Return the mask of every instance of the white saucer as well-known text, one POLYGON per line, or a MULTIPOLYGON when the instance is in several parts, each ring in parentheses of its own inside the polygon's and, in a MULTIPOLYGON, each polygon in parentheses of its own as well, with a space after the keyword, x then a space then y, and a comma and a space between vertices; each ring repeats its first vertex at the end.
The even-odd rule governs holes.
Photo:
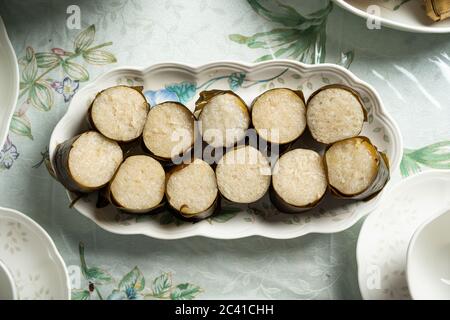
POLYGON ((63 260, 50 237, 42 227, 25 215, 17 211, 0 207, 0 258, 12 274, 16 286, 19 300, 30 300, 53 299, 61 300, 70 299, 70 289, 69 278, 66 267, 63 260))
POLYGON ((450 171, 438 170, 431 170, 407 178, 385 191, 379 207, 366 218, 360 233, 357 246, 358 279, 361 294, 364 299, 411 299, 406 277, 406 266, 408 245, 416 229, 425 221, 431 217, 450 208, 450 171))

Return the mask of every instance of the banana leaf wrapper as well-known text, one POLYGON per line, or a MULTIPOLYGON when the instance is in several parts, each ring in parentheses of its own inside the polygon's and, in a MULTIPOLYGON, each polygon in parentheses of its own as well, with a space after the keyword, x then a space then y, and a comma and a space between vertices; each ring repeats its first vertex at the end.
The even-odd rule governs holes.
POLYGON ((87 193, 95 191, 103 187, 95 188, 91 188, 83 185, 79 183, 73 178, 71 173, 69 169, 69 163, 68 165, 70 151, 74 142, 82 135, 80 134, 58 145, 55 150, 55 155, 53 160, 54 166, 53 165, 55 175, 57 180, 68 190, 75 193, 87 193))
POLYGON ((426 12, 429 17, 435 22, 444 20, 450 17, 450 0, 424 0, 426 12))

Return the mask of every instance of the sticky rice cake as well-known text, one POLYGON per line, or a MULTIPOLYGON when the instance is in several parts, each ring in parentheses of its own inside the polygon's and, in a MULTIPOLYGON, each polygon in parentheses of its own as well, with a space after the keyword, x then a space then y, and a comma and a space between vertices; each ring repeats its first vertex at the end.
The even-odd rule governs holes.
POLYGON ((354 91, 345 87, 331 85, 318 90, 309 100, 307 106, 307 125, 314 139, 325 144, 329 144, 341 140, 359 135, 362 129, 365 118, 365 112, 360 100, 354 91))
POLYGON ((378 173, 378 156, 372 145, 361 138, 357 137, 337 142, 328 149, 325 154, 325 158, 329 183, 333 187, 343 194, 348 195, 356 195, 366 190, 371 185, 378 173))
POLYGON ((143 140, 145 145, 152 154, 161 158, 168 159, 182 154, 194 145, 194 115, 184 105, 174 102, 164 102, 153 107, 148 114, 143 133, 143 140))
POLYGON ((252 123, 259 135, 267 141, 275 143, 283 144, 291 142, 298 138, 304 131, 306 127, 306 109, 305 104, 301 96, 292 90, 283 88, 280 88, 267 91, 255 99, 251 109, 252 123), (278 138, 276 141, 274 137, 278 138))
POLYGON ((113 201, 117 206, 124 210, 128 210, 137 212, 149 210, 160 204, 164 196, 165 188, 165 173, 163 168, 159 162, 149 156, 141 155, 129 157, 122 163, 110 185, 110 194, 113 201))
POLYGON ((275 165, 272 180, 273 189, 281 199, 289 205, 299 207, 303 207, 313 205, 323 197, 327 189, 328 184, 324 167, 321 156, 315 151, 303 149, 295 149, 282 155, 275 165))
POLYGON ((186 215, 193 215, 201 213, 210 208, 216 200, 218 194, 218 190, 214 171, 209 164, 204 161, 196 158, 191 164, 181 165, 181 168, 176 168, 168 176, 166 187, 166 192, 169 203, 174 209, 179 211, 186 215))
POLYGON ((266 192, 270 186, 271 176, 271 167, 266 157, 258 150, 250 146, 240 146, 231 150, 224 155, 219 162, 216 169, 216 174, 218 187, 222 195, 229 200, 239 203, 251 203, 260 199, 266 192))
POLYGON ((87 131, 57 146, 54 161, 55 172, 59 180, 68 190, 78 192, 89 192, 94 191, 103 187, 110 181, 123 159, 123 153, 118 143, 105 137, 96 131, 87 131))
POLYGON ((143 94, 136 88, 125 86, 116 86, 104 90, 97 95, 92 104, 89 112, 91 122, 98 131, 107 137, 114 140, 126 142, 138 138, 142 133, 143 129, 149 109, 149 106, 143 94))
POLYGON ((205 104, 200 113, 199 118, 203 140, 213 147, 231 147, 237 142, 243 139, 250 124, 250 118, 247 107, 243 101, 236 95, 230 92, 225 92, 214 96, 205 104))

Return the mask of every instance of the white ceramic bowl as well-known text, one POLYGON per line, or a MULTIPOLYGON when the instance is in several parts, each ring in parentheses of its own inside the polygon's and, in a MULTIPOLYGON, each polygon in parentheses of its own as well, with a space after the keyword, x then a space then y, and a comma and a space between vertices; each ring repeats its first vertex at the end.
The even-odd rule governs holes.
POLYGON ((17 299, 17 292, 15 284, 12 276, 11 273, 4 263, 0 260, 0 300, 13 300, 17 299))
POLYGON ((409 244, 407 256, 407 278, 409 290, 412 298, 420 300, 450 300, 450 210, 447 211, 431 218, 423 223, 415 232, 409 244))
MULTIPOLYGON (((145 93, 151 103, 157 103, 167 100, 179 100, 192 110, 201 90, 210 89, 232 89, 248 103, 265 90, 274 87, 288 87, 294 89, 302 89, 306 98, 315 90, 329 83, 339 83, 351 86, 361 94, 369 113, 369 122, 365 124, 362 134, 368 136, 379 149, 386 152, 390 160, 391 170, 395 175, 402 155, 402 141, 398 127, 383 107, 381 99, 373 88, 342 67, 330 64, 308 65, 289 60, 275 60, 256 64, 225 61, 212 63, 200 66, 194 66, 177 63, 163 63, 144 68, 123 67, 111 70, 80 90, 73 98, 65 115, 56 126, 52 134, 49 147, 50 159, 54 159, 55 146, 87 129, 86 112, 96 93, 105 88, 119 84, 143 85, 145 93)), ((111 206, 96 208, 97 195, 95 193, 76 201, 74 208, 108 231, 120 234, 140 234, 163 239, 175 239, 194 236, 228 239, 257 235, 273 238, 292 238, 313 232, 326 233, 341 231, 351 226, 377 206, 380 195, 368 201, 354 202, 329 198, 314 209, 305 213, 290 215, 281 213, 272 206, 268 196, 255 205, 227 205, 223 206, 221 215, 195 224, 183 223, 173 219, 169 212, 153 216, 139 216, 120 213, 111 206)), ((72 200, 74 195, 69 195, 72 200)))
POLYGON ((399 30, 420 33, 450 33, 450 19, 434 23, 427 15, 423 7, 422 1, 418 0, 409 1, 402 4, 395 10, 393 10, 394 5, 400 4, 400 0, 395 1, 391 0, 388 1, 384 0, 332 0, 337 4, 346 10, 367 20, 369 19, 372 21, 376 19, 384 26, 399 30), (380 11, 380 16, 377 17, 366 11, 369 5, 379 5, 380 11))
POLYGON ((19 70, 16 56, 7 34, 2 18, 0 16, 0 94, 0 149, 2 147, 7 135, 18 97, 19 89, 19 70))

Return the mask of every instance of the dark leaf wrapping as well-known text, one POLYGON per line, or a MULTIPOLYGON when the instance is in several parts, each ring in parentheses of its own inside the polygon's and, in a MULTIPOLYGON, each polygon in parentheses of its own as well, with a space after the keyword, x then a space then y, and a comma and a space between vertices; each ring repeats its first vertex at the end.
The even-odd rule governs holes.
POLYGON ((440 21, 446 19, 450 17, 450 0, 424 0, 427 14, 433 21, 440 21))
POLYGON ((74 142, 82 135, 80 134, 58 145, 55 150, 55 155, 53 160, 54 164, 55 173, 58 181, 68 190, 72 192, 77 192, 86 193, 94 191, 100 188, 91 188, 81 185, 75 181, 70 172, 68 163, 70 151, 74 142))

